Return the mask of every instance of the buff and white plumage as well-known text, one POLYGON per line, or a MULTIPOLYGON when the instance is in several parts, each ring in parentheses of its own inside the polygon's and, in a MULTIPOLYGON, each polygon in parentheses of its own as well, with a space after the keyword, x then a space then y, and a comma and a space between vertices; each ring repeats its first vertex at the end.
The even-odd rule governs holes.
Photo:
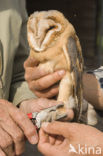
POLYGON ((51 11, 46 11, 36 12, 30 16, 28 22, 27 26, 28 32, 28 40, 30 48, 30 55, 40 62, 39 66, 43 69, 47 70, 50 74, 51 73, 60 69, 65 69, 66 73, 62 80, 60 81, 59 86, 59 93, 57 97, 57 101, 62 101, 64 104, 64 106, 56 110, 56 114, 65 114, 66 110, 66 109, 70 108, 74 109, 75 113, 75 120, 77 121, 81 121, 82 111, 83 96, 82 89, 82 82, 83 62, 82 53, 80 43, 75 31, 75 30, 71 23, 65 18, 63 14, 58 11, 54 10, 49 10, 51 11))

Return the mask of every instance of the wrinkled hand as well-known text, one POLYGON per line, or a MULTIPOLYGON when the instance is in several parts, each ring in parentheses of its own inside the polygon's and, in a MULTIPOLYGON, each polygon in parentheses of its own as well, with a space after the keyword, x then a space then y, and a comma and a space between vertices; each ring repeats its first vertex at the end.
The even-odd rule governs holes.
POLYGON ((1 98, 0 103, 0 156, 14 156, 19 155, 24 152, 25 140, 25 136, 28 139, 31 144, 33 144, 37 143, 38 139, 38 138, 35 127, 34 126, 30 120, 27 117, 24 113, 14 106, 13 105, 13 104, 5 100, 2 100, 1 98))
POLYGON ((57 101, 53 100, 49 100, 45 98, 40 98, 36 99, 32 99, 24 101, 20 104, 20 109, 26 114, 33 112, 40 112, 40 111, 53 106, 61 104, 62 102, 57 101))
MULTIPOLYGON (((62 104, 62 102, 54 100, 50 100, 45 98, 39 98, 37 99, 33 99, 27 100, 22 102, 20 106, 20 109, 26 114, 33 112, 40 112, 40 111, 53 106, 57 105, 62 104)), ((68 109, 66 113, 67 113, 67 117, 63 120, 67 120, 70 121, 74 118, 74 114, 73 110, 69 109, 68 109)))
MULTIPOLYGON (((74 146, 78 153, 78 145, 79 143, 81 147, 85 147, 86 144, 88 148, 89 147, 95 147, 97 146, 103 148, 103 136, 102 132, 101 132, 95 128, 86 125, 74 123, 66 123, 58 122, 54 122, 52 123, 44 123, 43 122, 42 127, 39 133, 39 140, 38 149, 46 156, 78 156, 82 155, 89 156, 87 155, 89 154, 85 154, 79 153, 81 154, 75 153, 73 151, 73 153, 69 151, 70 149, 70 144, 74 146)), ((91 152, 89 155, 93 156, 91 152)))
POLYGON ((39 63, 33 58, 29 56, 29 58, 25 61, 24 65, 25 71, 25 78, 28 83, 30 90, 32 90, 33 93, 35 93, 35 95, 39 97, 50 98, 58 94, 58 87, 57 83, 62 79, 65 74, 65 71, 63 70, 58 71, 51 74, 46 71, 43 70, 39 67, 38 66, 39 63))

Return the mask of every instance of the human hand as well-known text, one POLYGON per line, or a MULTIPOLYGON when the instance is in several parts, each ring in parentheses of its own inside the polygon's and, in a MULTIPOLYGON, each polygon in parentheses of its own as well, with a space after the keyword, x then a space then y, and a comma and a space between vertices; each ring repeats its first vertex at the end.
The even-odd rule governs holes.
POLYGON ((52 123, 43 123, 41 129, 39 133, 39 141, 38 148, 42 154, 43 154, 46 156, 58 156, 56 155, 63 156, 76 156, 83 155, 87 156, 89 155, 94 156, 97 154, 92 154, 92 150, 90 154, 86 153, 86 155, 83 148, 82 150, 83 150, 80 154, 78 151, 78 145, 85 148, 85 144, 87 148, 90 147, 94 147, 94 149, 97 147, 103 148, 103 136, 102 132, 101 132, 95 128, 86 125, 75 123, 66 123, 58 122, 54 122, 52 123), (75 149, 77 153, 69 150, 71 150, 70 145, 72 145, 75 149), (83 151, 84 153, 82 153, 83 151))
POLYGON ((5 100, 2 100, 1 98, 0 103, 0 156, 12 156, 19 155, 24 152, 25 142, 25 136, 28 139, 31 144, 33 144, 37 143, 38 139, 38 138, 35 127, 34 126, 32 123, 24 113, 14 106, 13 105, 13 104, 5 100))
MULTIPOLYGON (((53 106, 62 104, 62 102, 54 100, 50 100, 45 98, 39 98, 37 99, 32 99, 24 101, 20 104, 20 109, 26 114, 35 112, 39 112, 45 109, 53 106)), ((67 117, 63 120, 66 120, 71 121, 74 117, 74 113, 72 109, 67 109, 67 117)))
POLYGON ((32 91, 36 96, 46 98, 50 98, 58 94, 59 89, 57 83, 62 79, 65 74, 65 71, 63 70, 57 71, 51 74, 44 70, 43 70, 39 67, 38 66, 39 63, 33 58, 29 56, 27 60, 26 60, 24 64, 25 72, 25 78, 28 83, 30 90, 32 90, 32 91))
POLYGON ((31 99, 23 101, 20 105, 20 107, 21 111, 22 111, 26 114, 36 112, 40 112, 40 111, 53 106, 61 104, 62 102, 57 101, 55 100, 51 100, 44 98, 40 98, 36 99, 31 99))

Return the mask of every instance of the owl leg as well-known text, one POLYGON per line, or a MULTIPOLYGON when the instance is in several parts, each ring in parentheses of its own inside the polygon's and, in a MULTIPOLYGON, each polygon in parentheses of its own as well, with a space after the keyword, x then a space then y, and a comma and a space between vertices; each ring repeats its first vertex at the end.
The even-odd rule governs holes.
POLYGON ((36 119, 35 117, 37 127, 40 128, 42 123, 42 122, 46 121, 47 122, 51 122, 57 120, 61 120, 66 117, 67 113, 67 108, 70 108, 74 106, 72 105, 71 107, 71 104, 73 104, 73 100, 70 100, 74 98, 70 98, 73 96, 73 88, 72 77, 70 73, 68 72, 67 72, 63 79, 62 79, 60 83, 59 93, 58 100, 62 102, 63 102, 63 104, 55 106, 53 106, 49 108, 45 109, 38 113, 37 114, 36 119))
POLYGON ((65 107, 66 109, 69 108, 74 108, 75 106, 75 100, 73 96, 73 82, 71 73, 67 72, 63 79, 61 80, 59 88, 59 94, 57 100, 60 101, 64 102, 65 107))

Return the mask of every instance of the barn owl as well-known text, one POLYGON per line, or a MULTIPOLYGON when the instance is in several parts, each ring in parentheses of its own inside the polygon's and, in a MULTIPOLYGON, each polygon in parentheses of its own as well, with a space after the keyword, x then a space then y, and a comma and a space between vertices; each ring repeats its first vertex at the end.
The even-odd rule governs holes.
POLYGON ((81 47, 80 44, 79 40, 77 36, 74 28, 71 23, 67 20, 61 12, 54 10, 52 10, 48 11, 34 12, 29 18, 27 26, 27 32, 28 40, 30 48, 30 55, 40 62, 39 67, 40 65, 40 68, 49 72, 50 73, 52 73, 58 70, 63 69, 67 72, 66 73, 65 75, 59 83, 59 92, 57 98, 58 101, 62 101, 63 105, 60 107, 56 108, 55 113, 61 115, 65 114, 65 113, 68 108, 72 108, 74 110, 75 114, 75 120, 78 121, 80 120, 82 112, 82 103, 83 101, 82 84, 83 60, 81 47))

